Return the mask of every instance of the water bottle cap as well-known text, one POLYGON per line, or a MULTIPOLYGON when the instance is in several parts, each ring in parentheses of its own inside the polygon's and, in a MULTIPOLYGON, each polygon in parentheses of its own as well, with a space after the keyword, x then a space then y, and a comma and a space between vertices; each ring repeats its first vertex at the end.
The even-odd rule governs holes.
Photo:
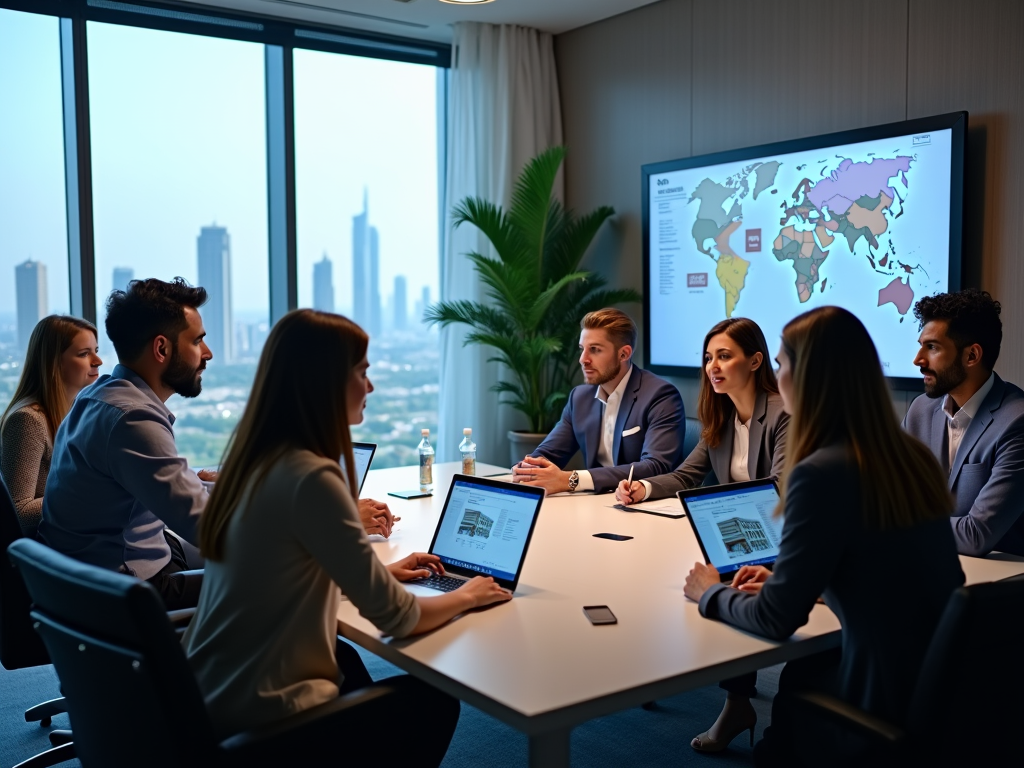
POLYGON ((468 436, 472 434, 472 428, 463 428, 463 434, 468 436))
POLYGON ((421 430, 421 435, 424 436, 429 436, 430 432, 430 430, 425 428, 421 430))

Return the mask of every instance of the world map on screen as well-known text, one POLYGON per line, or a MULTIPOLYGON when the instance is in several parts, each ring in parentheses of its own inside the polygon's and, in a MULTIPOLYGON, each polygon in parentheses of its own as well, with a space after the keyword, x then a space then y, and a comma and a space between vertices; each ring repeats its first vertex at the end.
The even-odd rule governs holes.
POLYGON ((842 305, 859 316, 869 328, 889 375, 914 376, 918 372, 910 365, 917 328, 911 313, 916 298, 945 290, 948 280, 949 236, 949 137, 940 132, 921 137, 910 136, 651 175, 650 261, 652 323, 660 318, 678 328, 693 325, 692 350, 681 349, 678 332, 671 341, 652 335, 652 362, 679 365, 700 365, 703 333, 719 319, 742 315, 758 321, 771 344, 787 321, 801 312, 825 304, 842 305))

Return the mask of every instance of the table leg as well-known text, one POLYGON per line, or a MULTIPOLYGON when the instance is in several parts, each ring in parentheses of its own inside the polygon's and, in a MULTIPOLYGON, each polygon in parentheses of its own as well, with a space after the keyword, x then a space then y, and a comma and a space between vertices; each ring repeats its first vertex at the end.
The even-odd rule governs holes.
POLYGON ((560 729, 541 734, 537 734, 529 736, 529 768, 567 768, 570 764, 570 729, 560 729))

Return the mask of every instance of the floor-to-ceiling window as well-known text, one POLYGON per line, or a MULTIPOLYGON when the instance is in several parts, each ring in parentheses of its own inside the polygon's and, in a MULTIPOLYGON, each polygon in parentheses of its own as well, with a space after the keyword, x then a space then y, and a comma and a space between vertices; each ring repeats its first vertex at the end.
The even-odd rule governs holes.
POLYGON ((70 306, 66 219, 59 20, 53 17, 0 9, 0 413, 6 408, 18 380, 29 334, 37 321, 47 314, 68 312, 70 306))
MULTIPOLYGON (((97 317, 102 325, 105 300, 113 289, 123 289, 131 279, 180 277, 206 288, 209 300, 200 310, 214 357, 203 376, 203 393, 192 401, 175 396, 167 404, 177 416, 175 431, 179 452, 197 466, 216 464, 245 404, 269 324, 264 46, 254 43, 92 22, 87 27, 96 265, 97 317)), ((107 348, 104 357, 115 363, 113 352, 107 348)))
POLYGON ((413 464, 421 427, 437 430, 439 359, 437 334, 421 322, 424 306, 438 299, 438 68, 430 66, 297 49, 294 54, 297 251, 299 305, 339 312, 352 318, 370 334, 370 375, 377 389, 368 402, 365 423, 353 429, 354 438, 378 443, 375 467, 413 464))

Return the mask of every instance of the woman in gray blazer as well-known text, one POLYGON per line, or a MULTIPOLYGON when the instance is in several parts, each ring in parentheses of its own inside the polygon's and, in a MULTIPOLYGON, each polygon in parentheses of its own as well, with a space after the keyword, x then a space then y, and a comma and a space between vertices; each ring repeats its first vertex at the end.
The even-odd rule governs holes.
MULTIPOLYGON (((842 625, 842 649, 788 664, 780 677, 779 692, 810 688, 827 691, 875 715, 901 725, 905 719, 924 653, 952 591, 964 582, 948 518, 953 504, 943 473, 929 449, 899 428, 875 347, 861 321, 839 307, 823 307, 797 317, 785 327, 778 356, 780 393, 791 418, 788 453, 780 506, 785 521, 774 570, 745 566, 737 576, 745 590, 723 585, 715 568, 697 562, 685 581, 684 593, 699 604, 702 615, 775 640, 786 639, 804 624, 820 595, 842 625), (891 599, 893 585, 917 576, 921 563, 928 563, 928 578, 915 580, 913 599, 891 599)), ((756 765, 797 765, 795 742, 801 736, 801 724, 780 695, 773 706, 772 725, 755 751, 756 765)))
MULTIPOLYGON (((744 318, 731 318, 716 324, 707 334, 704 341, 705 376, 701 380, 698 411, 702 426, 701 439, 682 465, 672 472, 627 484, 624 480, 615 491, 619 501, 628 504, 642 500, 670 497, 678 491, 699 486, 707 481, 713 472, 719 483, 726 483, 780 476, 784 465, 786 436, 789 418, 784 410, 763 332, 754 321, 744 318)), ((726 703, 715 723, 691 741, 691 746, 698 751, 713 752, 723 751, 734 737, 756 726, 756 713, 749 699, 756 694, 756 672, 723 681, 720 685, 727 693, 726 703)))

